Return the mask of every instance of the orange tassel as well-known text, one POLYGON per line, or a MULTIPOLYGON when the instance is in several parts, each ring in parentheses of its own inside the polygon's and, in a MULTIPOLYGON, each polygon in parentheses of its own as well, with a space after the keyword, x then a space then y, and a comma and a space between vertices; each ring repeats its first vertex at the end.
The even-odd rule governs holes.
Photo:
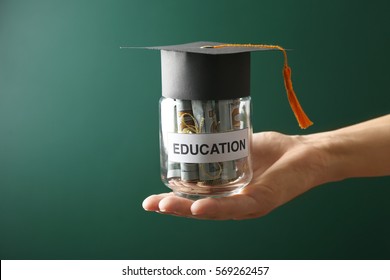
POLYGON ((292 85, 291 74, 291 69, 288 65, 287 54, 285 49, 277 45, 252 44, 221 44, 223 45, 209 46, 213 48, 236 47, 262 48, 267 49, 276 49, 282 51, 284 56, 284 63, 283 72, 284 82, 290 106, 298 122, 299 126, 303 129, 305 129, 312 125, 313 123, 307 116, 303 110, 297 98, 292 85))
POLYGON ((303 110, 297 98, 292 85, 291 76, 291 69, 288 65, 284 65, 283 72, 285 86, 287 93, 288 99, 293 112, 298 122, 299 126, 303 129, 305 129, 313 124, 313 123, 307 116, 303 110))

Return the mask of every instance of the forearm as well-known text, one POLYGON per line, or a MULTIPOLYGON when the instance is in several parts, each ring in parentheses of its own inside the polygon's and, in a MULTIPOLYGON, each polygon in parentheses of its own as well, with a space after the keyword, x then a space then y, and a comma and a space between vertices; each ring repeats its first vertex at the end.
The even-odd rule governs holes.
POLYGON ((304 141, 317 149, 321 153, 325 163, 325 173, 320 180, 325 181, 338 181, 346 178, 357 177, 382 176, 390 175, 390 114, 382 117, 358 124, 333 131, 309 135, 304 137, 304 141))

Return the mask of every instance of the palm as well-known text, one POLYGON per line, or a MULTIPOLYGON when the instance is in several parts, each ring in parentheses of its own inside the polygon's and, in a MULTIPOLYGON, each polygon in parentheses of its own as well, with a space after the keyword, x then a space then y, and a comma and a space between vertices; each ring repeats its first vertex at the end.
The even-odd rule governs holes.
POLYGON ((310 181, 307 174, 308 163, 302 159, 307 151, 297 136, 293 137, 271 132, 254 134, 252 156, 254 175, 250 184, 239 193, 231 196, 219 198, 207 198, 194 201, 184 198, 176 196, 172 193, 168 193, 153 195, 144 200, 143 206, 146 210, 159 212, 173 215, 205 219, 214 219, 218 220, 233 219, 245 219, 263 216, 275 208, 310 188, 310 181))

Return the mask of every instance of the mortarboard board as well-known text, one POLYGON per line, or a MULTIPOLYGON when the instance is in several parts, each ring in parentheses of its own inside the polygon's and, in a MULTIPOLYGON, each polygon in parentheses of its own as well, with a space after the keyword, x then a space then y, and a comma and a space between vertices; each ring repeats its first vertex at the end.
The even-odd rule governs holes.
POLYGON ((165 46, 146 47, 146 49, 161 50, 162 88, 162 95, 170 98, 188 100, 220 100, 246 97, 250 95, 250 52, 270 50, 278 50, 283 52, 284 58, 283 76, 289 102, 296 118, 301 128, 306 128, 313 124, 306 115, 300 105, 293 89, 291 79, 291 70, 288 65, 286 52, 284 48, 276 45, 252 44, 230 44, 214 42, 195 42, 186 44, 165 46))

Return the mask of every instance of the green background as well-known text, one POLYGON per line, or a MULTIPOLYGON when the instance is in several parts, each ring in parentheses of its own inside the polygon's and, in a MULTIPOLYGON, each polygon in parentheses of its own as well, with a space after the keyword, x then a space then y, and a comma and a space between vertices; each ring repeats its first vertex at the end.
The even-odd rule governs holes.
POLYGON ((0 259, 314 259, 381 259, 390 257, 390 178, 352 179, 316 188, 260 219, 241 221, 202 221, 166 216, 145 212, 141 206, 143 199, 150 194, 168 191, 159 179, 158 104, 161 93, 160 57, 157 51, 119 49, 120 45, 147 46, 184 43, 204 40, 238 43, 258 43, 279 44, 290 49, 289 60, 293 70, 294 87, 305 110, 316 124, 304 132, 298 128, 286 99, 281 73, 283 58, 280 52, 252 53, 252 90, 254 131, 273 130, 288 134, 311 133, 333 129, 389 113, 390 41, 390 22, 388 1, 295 0, 283 1, 198 1, 63 0, 0 0, 0 259))

